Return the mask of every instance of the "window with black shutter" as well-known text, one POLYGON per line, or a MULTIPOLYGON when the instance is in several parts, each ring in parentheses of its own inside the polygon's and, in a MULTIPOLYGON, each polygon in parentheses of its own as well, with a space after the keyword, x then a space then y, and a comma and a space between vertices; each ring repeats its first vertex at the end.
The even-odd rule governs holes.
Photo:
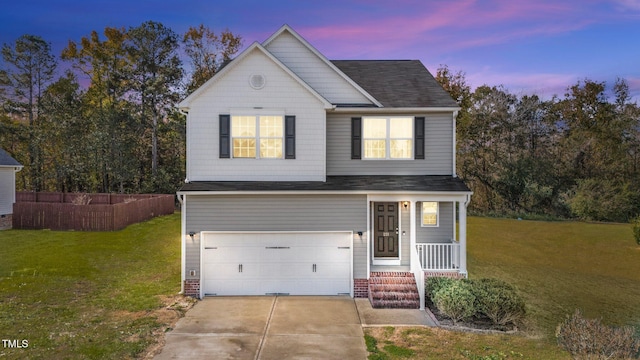
POLYGON ((230 115, 219 115, 219 158, 230 158, 230 115))
POLYGON ((285 116, 285 159, 295 159, 296 155, 295 154, 295 116, 285 116))
POLYGON ((414 122, 414 159, 425 159, 425 117, 415 117, 414 122))
POLYGON ((362 159, 361 151, 362 153, 362 118, 358 117, 353 117, 355 118, 351 118, 351 159, 362 159))

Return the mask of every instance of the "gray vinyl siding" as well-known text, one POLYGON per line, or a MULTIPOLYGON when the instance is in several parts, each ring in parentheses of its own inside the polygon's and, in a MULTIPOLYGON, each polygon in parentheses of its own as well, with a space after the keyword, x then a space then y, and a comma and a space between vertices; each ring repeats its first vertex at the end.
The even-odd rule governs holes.
POLYGON ((15 171, 14 167, 0 167, 0 215, 13 214, 13 204, 15 201, 15 171))
POLYGON ((453 220, 453 202, 439 202, 439 226, 435 227, 422 227, 421 222, 421 210, 422 204, 418 202, 416 212, 417 219, 416 220, 416 226, 417 230, 416 235, 416 243, 449 243, 453 237, 453 227, 454 229, 453 220))
POLYGON ((351 116, 363 116, 359 114, 327 114, 327 175, 451 175, 453 171, 453 113, 438 113, 434 114, 416 114, 412 116, 425 116, 425 160, 357 160, 351 159, 351 116))
MULTIPOLYGON (((354 231, 353 254, 354 278, 367 278, 367 253, 366 242, 367 236, 366 207, 367 201, 365 195, 325 196, 304 195, 258 195, 254 196, 187 196, 186 209, 186 233, 206 231, 354 231), (362 238, 356 234, 359 230, 363 232, 362 238)), ((200 269, 200 246, 199 239, 192 240, 187 236, 186 245, 186 273, 187 279, 200 277, 189 277, 189 269, 200 269)))

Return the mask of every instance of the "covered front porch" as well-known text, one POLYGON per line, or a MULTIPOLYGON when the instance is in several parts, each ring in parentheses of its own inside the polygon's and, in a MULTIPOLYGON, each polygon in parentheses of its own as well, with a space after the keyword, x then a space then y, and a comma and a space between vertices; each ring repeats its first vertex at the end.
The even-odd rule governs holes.
MULTIPOLYGON (((406 276, 410 273, 415 280, 416 291, 419 296, 419 308, 424 309, 425 288, 424 288, 425 276, 467 277, 467 267, 466 244, 467 239, 466 226, 466 211, 471 193, 443 193, 388 195, 372 195, 368 197, 369 210, 368 263, 369 283, 394 283, 396 278, 403 284, 407 283, 406 276), (378 278, 389 273, 389 278, 382 280, 378 278), (393 212, 393 205, 397 205, 397 211, 393 212), (399 219, 392 219, 395 213, 399 219)), ((390 285, 385 290, 383 285, 370 285, 370 292, 377 291, 395 293, 394 289, 405 288, 406 285, 390 285)), ((409 294, 394 294, 390 296, 402 299, 412 296, 409 294)), ((368 294, 371 300, 377 294, 368 294)))

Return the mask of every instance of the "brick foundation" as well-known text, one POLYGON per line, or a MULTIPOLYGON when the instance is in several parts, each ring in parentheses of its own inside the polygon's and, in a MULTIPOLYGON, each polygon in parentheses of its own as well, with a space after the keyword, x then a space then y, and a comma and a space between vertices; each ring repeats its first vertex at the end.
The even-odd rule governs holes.
POLYGON ((4 215, 0 215, 0 230, 4 230, 11 229, 12 227, 12 214, 6 214, 4 215))
POLYGON ((468 277, 464 274, 456 272, 449 272, 443 271, 439 272, 435 271, 426 271, 424 272, 425 278, 434 277, 444 277, 456 279, 462 279, 468 277))
POLYGON ((369 283, 368 279, 364 278, 366 279, 354 279, 354 297, 357 298, 368 298, 369 294, 369 283))
POLYGON ((196 297, 194 298, 199 298, 200 294, 200 280, 198 279, 189 279, 184 281, 184 295, 187 296, 196 297))

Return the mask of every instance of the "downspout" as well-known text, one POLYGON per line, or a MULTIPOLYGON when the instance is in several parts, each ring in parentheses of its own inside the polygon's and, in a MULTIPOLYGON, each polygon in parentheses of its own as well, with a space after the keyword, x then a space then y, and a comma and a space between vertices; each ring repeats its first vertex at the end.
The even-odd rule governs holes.
POLYGON ((453 143, 452 148, 452 173, 454 178, 457 177, 456 170, 456 158, 457 154, 456 147, 456 122, 457 116, 459 112, 454 110, 453 114, 452 125, 453 123, 452 136, 453 143))
POLYGON ((186 199, 185 195, 178 192, 177 194, 179 202, 181 206, 181 289, 179 294, 184 294, 184 285, 186 273, 185 269, 186 265, 186 219, 186 199))
MULTIPOLYGON (((189 109, 190 108, 178 108, 179 112, 187 117, 188 120, 189 109)), ((188 167, 186 167, 186 171, 187 173, 184 182, 186 183, 190 183, 189 177, 188 174, 188 167)), ((186 156, 186 153, 188 153, 188 148, 186 148, 185 151, 185 157, 188 158, 188 156, 186 156)), ((187 130, 186 121, 185 124, 185 132, 188 131, 187 130)), ((187 138, 186 133, 185 134, 185 143, 186 141, 186 136, 187 138)), ((184 145, 187 146, 186 144, 184 145)))

